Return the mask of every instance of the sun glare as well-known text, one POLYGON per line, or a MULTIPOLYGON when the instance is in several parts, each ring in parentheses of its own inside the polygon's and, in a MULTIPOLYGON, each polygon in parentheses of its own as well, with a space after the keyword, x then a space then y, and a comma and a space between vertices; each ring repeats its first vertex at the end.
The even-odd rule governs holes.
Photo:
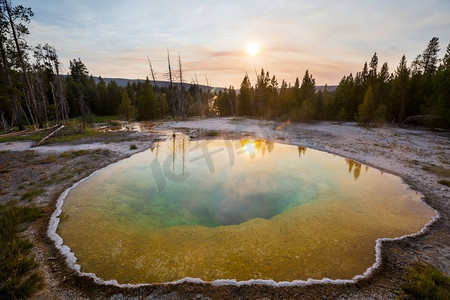
POLYGON ((251 56, 256 56, 259 52, 259 45, 258 45, 255 43, 251 43, 247 45, 247 49, 246 50, 248 55, 251 56))

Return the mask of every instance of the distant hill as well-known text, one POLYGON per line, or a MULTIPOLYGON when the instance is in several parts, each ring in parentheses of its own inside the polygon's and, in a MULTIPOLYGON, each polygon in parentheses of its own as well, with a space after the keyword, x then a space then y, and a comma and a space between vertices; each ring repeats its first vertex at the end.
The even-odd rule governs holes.
MULTIPOLYGON (((126 87, 128 82, 132 83, 135 82, 143 82, 146 80, 142 79, 136 79, 114 78, 106 78, 102 77, 106 84, 109 84, 109 82, 114 81, 120 86, 122 87, 126 87)), ((159 87, 167 87, 170 83, 166 81, 156 81, 156 85, 159 87)), ((335 85, 329 85, 328 84, 327 89, 330 93, 336 91, 337 86, 335 85)), ((316 86, 316 91, 317 93, 320 89, 323 93, 325 86, 316 86)), ((220 88, 218 87, 214 90, 218 92, 226 90, 224 88, 220 88)), ((100 81, 98 76, 93 76, 94 79, 97 84, 100 81)), ((191 86, 188 82, 183 85, 185 85, 187 89, 191 86)), ((209 87, 202 85, 199 86, 203 89, 205 90, 209 87)), ((211 90, 215 87, 210 87, 211 90)), ((175 83, 176 86, 179 83, 175 83)), ((239 91, 238 89, 235 91, 239 91)))
MULTIPOLYGON (((129 81, 132 85, 132 83, 136 82, 136 83, 146 81, 143 79, 135 79, 115 78, 106 78, 102 77, 106 84, 109 84, 109 82, 114 81, 120 86, 122 87, 126 87, 129 81)), ((165 81, 156 81, 156 86, 161 87, 165 87, 169 86, 169 82, 165 81)), ((94 79, 97 84, 100 80, 98 76, 93 76, 94 79)), ((191 84, 187 83, 183 83, 187 90, 189 88, 191 84)), ((206 90, 208 87, 204 85, 199 85, 202 89, 206 90)), ((221 90, 225 90, 222 88, 216 88, 217 93, 221 90)), ((174 81, 174 85, 177 86, 180 84, 174 81)), ((215 87, 209 87, 211 90, 215 87)), ((153 81, 151 81, 152 86, 153 85, 153 81)))
MULTIPOLYGON (((327 88, 328 92, 335 92, 338 86, 336 85, 327 85, 327 88)), ((317 93, 320 89, 323 92, 325 88, 325 86, 316 86, 316 91, 317 93)))

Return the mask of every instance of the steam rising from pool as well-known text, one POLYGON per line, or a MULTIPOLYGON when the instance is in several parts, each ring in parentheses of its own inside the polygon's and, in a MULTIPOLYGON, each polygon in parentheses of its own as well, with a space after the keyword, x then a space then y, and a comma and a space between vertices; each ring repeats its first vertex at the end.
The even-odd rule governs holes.
POLYGON ((397 177, 363 165, 357 162, 310 149, 258 140, 254 141, 190 141, 186 139, 173 139, 100 170, 63 196, 64 203, 59 223, 53 222, 53 228, 63 240, 55 239, 65 251, 75 253, 71 263, 83 272, 92 273, 105 280, 116 280, 121 283, 148 283, 173 282, 188 277, 221 283, 237 281, 262 280, 266 282, 285 282, 312 278, 351 279, 367 271, 375 262, 376 241, 380 238, 393 238, 418 232, 433 216, 435 212, 420 201, 420 195, 410 189, 397 177))

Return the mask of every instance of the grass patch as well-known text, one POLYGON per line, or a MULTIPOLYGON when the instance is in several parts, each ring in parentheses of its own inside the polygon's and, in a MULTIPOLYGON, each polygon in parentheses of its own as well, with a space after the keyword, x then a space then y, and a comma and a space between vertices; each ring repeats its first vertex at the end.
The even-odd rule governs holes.
POLYGON ((32 244, 26 239, 21 237, 19 233, 27 228, 31 223, 39 218, 41 213, 40 209, 33 207, 17 207, 10 204, 0 206, 0 260, 2 263, 0 265, 0 299, 23 299, 30 296, 41 287, 43 280, 39 273, 34 270, 37 265, 31 252, 32 244))
POLYGON ((22 195, 21 200, 32 200, 36 197, 44 193, 46 191, 42 188, 35 188, 37 189, 33 189, 26 192, 22 195))
POLYGON ((87 155, 91 153, 90 152, 89 150, 80 150, 76 151, 72 150, 73 151, 67 151, 60 154, 60 157, 71 159, 81 156, 87 155))
POLYGON ((449 180, 441 179, 443 180, 438 180, 438 184, 439 183, 443 185, 447 185, 446 186, 450 187, 450 181, 449 180))
POLYGON ((22 155, 20 155, 19 160, 21 162, 28 162, 33 159, 39 157, 39 153, 38 155, 35 151, 29 150, 22 152, 22 155))
POLYGON ((105 156, 110 154, 110 150, 106 149, 96 149, 94 150, 73 150, 64 152, 59 155, 60 158, 64 158, 71 159, 78 157, 92 154, 93 155, 105 155, 105 156))
POLYGON ((408 269, 408 282, 402 284, 401 288, 405 292, 406 296, 398 299, 443 299, 450 299, 450 277, 438 270, 420 261, 408 269))
POLYGON ((37 163, 42 164, 47 164, 52 163, 56 161, 57 157, 55 154, 51 154, 42 159, 37 162, 37 163))
POLYGON ((39 141, 46 136, 51 131, 47 130, 44 130, 46 131, 37 132, 33 132, 31 131, 30 133, 21 135, 9 136, 0 137, 0 142, 6 142, 25 141, 33 141, 37 142, 39 141))
POLYGON ((120 119, 119 116, 115 115, 110 115, 112 116, 92 116, 92 122, 95 123, 107 123, 114 120, 118 120, 120 119))
POLYGON ((3 180, 8 181, 6 182, 10 182, 11 178, 12 177, 8 174, 6 173, 4 174, 3 175, 3 180))
POLYGON ((206 134, 206 136, 211 137, 215 137, 219 135, 219 132, 215 131, 208 131, 206 134))
POLYGON ((54 143, 58 143, 67 142, 73 141, 88 137, 96 137, 104 135, 106 133, 99 132, 93 129, 89 128, 83 129, 82 127, 74 126, 67 126, 62 129, 46 140, 40 145, 42 145, 54 143))
POLYGON ((413 160, 412 159, 411 164, 415 165, 419 165, 420 164, 419 161, 415 160, 413 160))
POLYGON ((68 174, 60 176, 57 174, 52 175, 50 178, 42 180, 39 184, 39 186, 43 187, 51 185, 58 184, 69 179, 73 177, 73 174, 71 173, 69 174, 68 174))
POLYGON ((422 169, 431 173, 435 174, 439 176, 446 177, 450 177, 450 169, 433 165, 429 166, 426 166, 422 167, 422 169))
POLYGON ((134 144, 131 144, 129 148, 131 150, 136 150, 137 148, 138 147, 134 144))

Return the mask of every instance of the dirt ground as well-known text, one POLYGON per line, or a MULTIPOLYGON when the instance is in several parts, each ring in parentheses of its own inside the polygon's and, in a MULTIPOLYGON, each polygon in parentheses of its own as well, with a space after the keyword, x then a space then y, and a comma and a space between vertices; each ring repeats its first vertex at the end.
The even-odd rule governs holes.
POLYGON ((441 171, 450 168, 450 133, 420 129, 407 129, 394 127, 364 128, 352 123, 338 124, 326 122, 305 124, 301 123, 294 124, 244 119, 217 118, 163 123, 157 127, 137 132, 117 132, 102 138, 32 147, 33 142, 0 143, 0 202, 5 203, 12 200, 24 205, 32 203, 44 209, 45 215, 25 233, 35 243, 34 252, 45 280, 44 288, 35 295, 36 299, 211 299, 394 299, 400 292, 400 285, 405 279, 407 268, 419 259, 449 274, 450 270, 450 235, 449 208, 450 188, 437 182, 441 179, 448 179, 448 173, 441 171), (73 184, 100 168, 150 147, 154 141, 170 136, 174 132, 182 132, 194 139, 210 138, 262 138, 277 142, 308 147, 342 156, 402 177, 407 184, 424 195, 424 201, 440 213, 440 217, 421 235, 396 241, 384 242, 382 246, 382 264, 369 277, 352 284, 320 284, 286 287, 263 285, 218 285, 188 282, 167 285, 159 284, 137 287, 121 288, 109 285, 96 284, 90 277, 80 276, 65 263, 65 259, 47 236, 48 223, 59 195, 73 184), (130 144, 136 145, 138 149, 130 150, 130 144))

